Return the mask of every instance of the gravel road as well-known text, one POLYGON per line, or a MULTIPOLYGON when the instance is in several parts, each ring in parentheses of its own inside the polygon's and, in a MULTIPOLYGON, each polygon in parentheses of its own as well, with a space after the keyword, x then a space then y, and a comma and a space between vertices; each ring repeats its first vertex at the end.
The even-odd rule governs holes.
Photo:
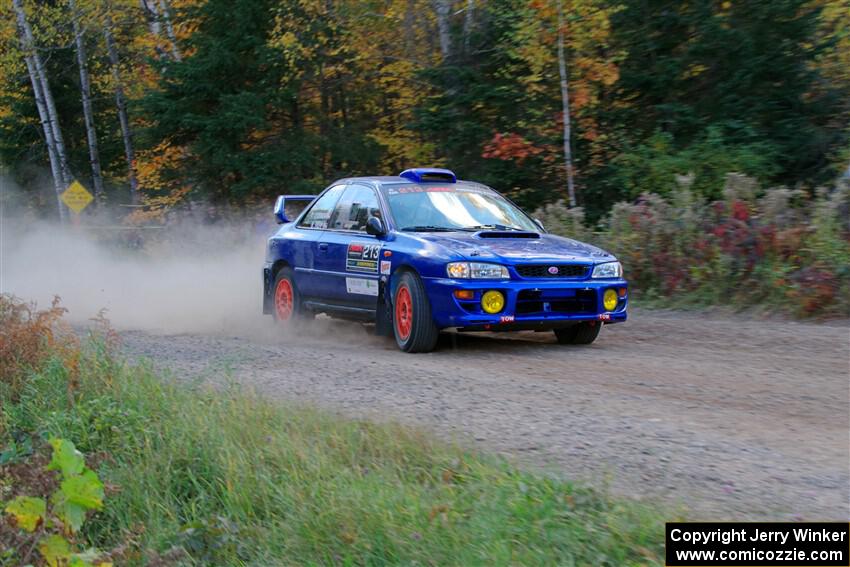
POLYGON ((391 339, 376 337, 357 324, 319 319, 295 335, 278 332, 264 319, 248 334, 161 334, 137 331, 122 332, 127 354, 148 357, 182 377, 200 377, 216 382, 234 379, 268 396, 315 404, 351 416, 388 419, 429 429, 444 438, 498 452, 521 464, 610 489, 614 494, 659 501, 673 514, 681 512, 694 519, 848 520, 850 503, 850 326, 846 323, 796 323, 734 316, 636 310, 627 324, 606 327, 596 343, 588 347, 557 346, 549 333, 525 333, 514 335, 444 335, 437 353, 410 356, 397 351, 391 339))

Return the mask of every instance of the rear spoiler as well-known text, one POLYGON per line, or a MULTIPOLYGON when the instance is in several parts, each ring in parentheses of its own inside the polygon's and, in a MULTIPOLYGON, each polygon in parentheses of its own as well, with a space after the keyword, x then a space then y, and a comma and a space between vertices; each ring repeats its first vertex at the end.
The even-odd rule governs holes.
POLYGON ((311 202, 315 200, 316 195, 280 195, 277 199, 274 208, 274 215, 277 220, 278 224, 286 223, 295 220, 298 216, 311 202))

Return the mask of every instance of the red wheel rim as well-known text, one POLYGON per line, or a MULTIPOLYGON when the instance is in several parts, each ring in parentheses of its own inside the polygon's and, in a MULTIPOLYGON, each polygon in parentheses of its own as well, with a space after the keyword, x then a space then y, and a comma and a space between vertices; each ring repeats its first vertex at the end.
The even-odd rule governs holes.
POLYGON ((407 285, 401 285, 397 292, 395 300, 395 319, 398 336, 401 340, 405 340, 411 335, 413 311, 411 296, 407 285))
POLYGON ((286 321, 291 317, 293 309, 294 295, 292 285, 289 280, 284 278, 279 281, 276 287, 274 299, 277 318, 282 321, 286 321))

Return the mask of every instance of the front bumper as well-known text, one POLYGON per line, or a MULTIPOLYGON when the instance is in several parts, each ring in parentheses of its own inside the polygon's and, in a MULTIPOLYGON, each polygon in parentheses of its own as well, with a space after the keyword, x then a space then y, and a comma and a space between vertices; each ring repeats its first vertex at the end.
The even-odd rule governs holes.
POLYGON ((464 280, 445 278, 423 278, 431 306, 433 317, 438 327, 472 331, 507 331, 528 329, 545 330, 568 326, 583 321, 623 322, 627 319, 628 285, 624 279, 598 280, 506 280, 502 281, 464 280), (501 312, 494 314, 484 313, 480 303, 481 294, 489 290, 497 290, 505 296, 505 305, 501 312), (612 311, 605 310, 602 303, 603 294, 608 289, 616 289, 619 299, 616 308, 612 311), (475 294, 471 300, 459 300, 453 293, 458 290, 470 290, 475 294))

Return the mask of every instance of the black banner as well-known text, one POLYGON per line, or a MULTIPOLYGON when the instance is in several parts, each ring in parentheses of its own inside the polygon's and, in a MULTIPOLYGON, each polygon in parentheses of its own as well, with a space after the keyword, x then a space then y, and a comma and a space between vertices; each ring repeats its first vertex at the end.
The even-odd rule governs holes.
POLYGON ((838 522, 798 523, 744 523, 703 522, 697 523, 666 523, 666 565, 670 567, 700 567, 704 566, 765 567, 783 566, 816 567, 850 567, 850 524, 838 522))

